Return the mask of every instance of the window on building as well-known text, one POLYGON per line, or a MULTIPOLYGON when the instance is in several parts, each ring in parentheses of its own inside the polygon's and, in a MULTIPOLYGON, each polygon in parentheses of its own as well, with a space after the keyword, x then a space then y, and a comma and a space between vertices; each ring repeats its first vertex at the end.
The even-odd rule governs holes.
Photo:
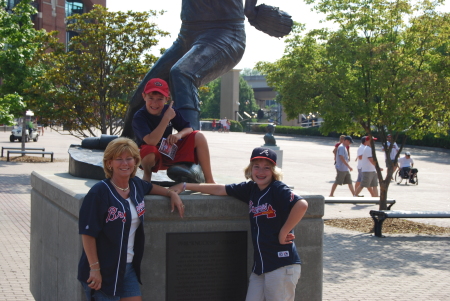
POLYGON ((70 49, 68 45, 69 45, 69 41, 75 36, 80 35, 76 32, 72 31, 66 31, 66 51, 72 51, 72 49, 70 49))
POLYGON ((7 5, 6 9, 10 11, 11 10, 22 0, 7 0, 6 3, 7 1, 7 5))
MULTIPOLYGON (((66 18, 78 14, 83 14, 84 12, 84 5, 82 1, 78 0, 66 0, 65 4, 66 18)), ((66 44, 67 46, 72 37, 73 37, 79 34, 73 31, 67 31, 66 34, 66 44)), ((69 51, 72 50, 68 48, 65 50, 69 51)))
MULTIPOLYGON (((83 14, 84 12, 84 5, 82 1, 78 0, 66 0, 65 6, 66 16, 67 17, 74 16, 72 15, 79 14, 83 14)), ((8 0, 11 1, 18 1, 16 0, 8 0)))

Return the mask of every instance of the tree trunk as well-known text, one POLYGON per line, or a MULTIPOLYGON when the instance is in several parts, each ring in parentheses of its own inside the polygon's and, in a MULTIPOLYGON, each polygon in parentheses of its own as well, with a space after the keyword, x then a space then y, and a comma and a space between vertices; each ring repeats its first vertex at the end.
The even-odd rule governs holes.
POLYGON ((380 182, 380 197, 379 210, 387 210, 387 196, 388 188, 390 180, 390 177, 380 182))
MULTIPOLYGON (((25 151, 25 145, 26 129, 26 110, 25 110, 23 115, 22 130, 21 146, 21 150, 24 151, 25 151)), ((23 157, 26 154, 22 154, 23 157)))

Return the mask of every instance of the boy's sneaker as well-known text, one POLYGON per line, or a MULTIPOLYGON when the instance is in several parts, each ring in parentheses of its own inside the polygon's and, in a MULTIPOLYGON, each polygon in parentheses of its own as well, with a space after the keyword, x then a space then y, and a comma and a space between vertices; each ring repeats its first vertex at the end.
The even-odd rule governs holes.
POLYGON ((202 169, 201 169, 200 165, 191 163, 179 163, 172 166, 167 169, 167 176, 174 181, 178 183, 184 182, 191 183, 204 183, 205 181, 202 169))
POLYGON ((415 184, 415 181, 412 179, 410 179, 409 182, 413 184, 415 184))

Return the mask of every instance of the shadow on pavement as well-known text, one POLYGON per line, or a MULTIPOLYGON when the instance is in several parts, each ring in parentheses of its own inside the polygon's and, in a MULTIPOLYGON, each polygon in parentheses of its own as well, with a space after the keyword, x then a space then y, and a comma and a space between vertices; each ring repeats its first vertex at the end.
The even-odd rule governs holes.
POLYGON ((437 273, 440 271, 447 271, 450 264, 450 257, 447 256, 450 245, 450 237, 436 236, 394 236, 382 238, 373 237, 368 234, 336 233, 324 234, 324 282, 329 281, 339 282, 340 281, 348 281, 350 277, 360 280, 360 276, 365 274, 370 275, 375 272, 382 277, 398 277, 424 274, 424 270, 433 271, 437 273))
POLYGON ((17 175, 0 175, 0 193, 21 194, 30 194, 31 189, 30 180, 30 174, 21 174, 17 175))

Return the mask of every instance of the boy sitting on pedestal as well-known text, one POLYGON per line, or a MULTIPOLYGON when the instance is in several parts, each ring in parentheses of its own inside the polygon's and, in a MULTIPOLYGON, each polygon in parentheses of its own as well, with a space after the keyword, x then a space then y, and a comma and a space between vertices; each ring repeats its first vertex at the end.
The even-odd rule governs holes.
POLYGON ((138 110, 134 116, 132 123, 137 143, 140 149, 140 155, 142 159, 141 165, 144 171, 144 175, 143 180, 150 182, 152 173, 161 170, 169 169, 167 175, 176 181, 199 182, 198 174, 193 170, 189 170, 190 166, 186 167, 182 167, 175 163, 191 163, 200 164, 203 172, 206 183, 214 183, 211 168, 210 158, 208 145, 205 137, 200 131, 193 131, 191 126, 173 106, 173 101, 168 104, 170 94, 168 84, 162 79, 154 78, 147 83, 142 94, 145 102, 145 106, 138 110), (164 137, 170 146, 176 144, 178 148, 173 159, 161 153, 159 147, 164 137), (172 133, 174 127, 178 132, 175 134, 172 133), (179 175, 173 176, 174 173, 179 175), (169 171, 173 168, 173 172, 169 171))

